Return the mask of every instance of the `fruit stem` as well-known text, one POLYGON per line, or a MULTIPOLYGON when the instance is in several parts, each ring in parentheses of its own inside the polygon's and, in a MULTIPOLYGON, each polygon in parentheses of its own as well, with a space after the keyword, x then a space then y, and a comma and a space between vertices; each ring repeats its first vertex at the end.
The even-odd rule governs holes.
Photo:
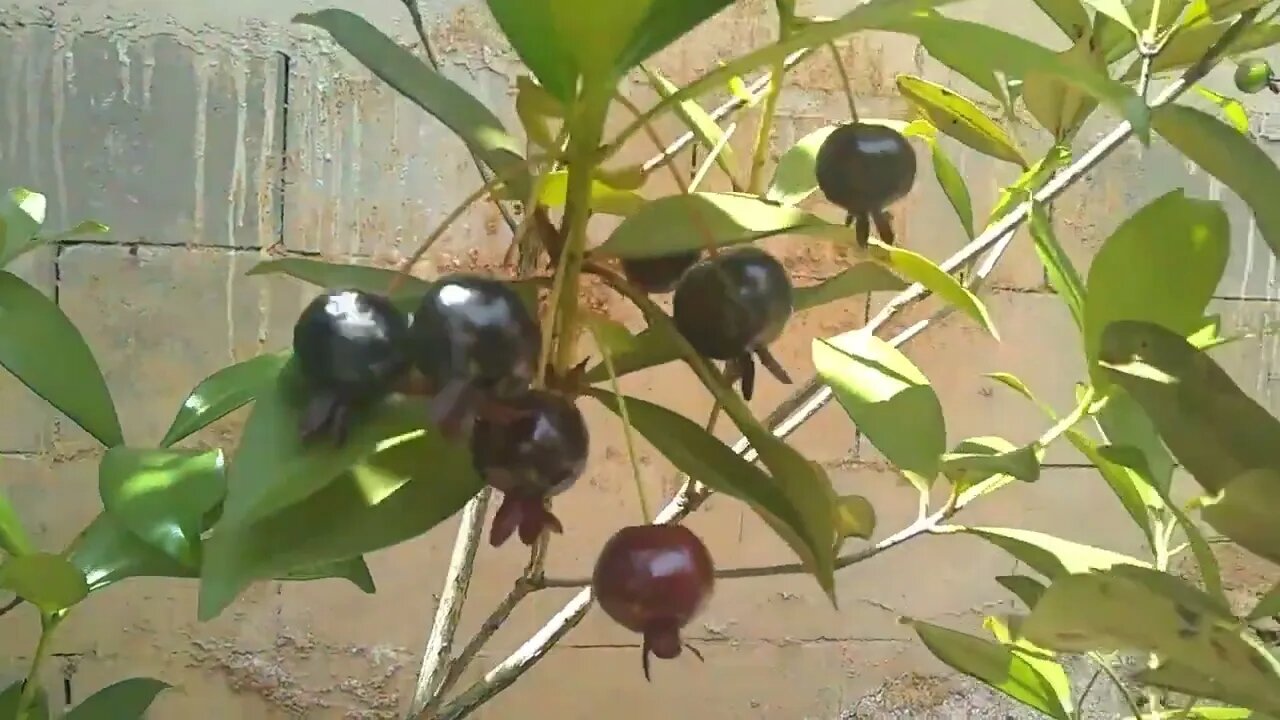
POLYGON ((547 342, 555 345, 555 370, 562 374, 573 362, 581 269, 585 254, 593 174, 598 161, 604 123, 613 93, 612 86, 587 87, 579 99, 578 108, 574 114, 568 154, 568 180, 563 228, 568 230, 564 248, 560 256, 548 308, 552 322, 544 324, 544 360, 538 370, 544 373, 550 349, 547 342))
POLYGON ((848 105, 850 116, 850 122, 855 123, 859 122, 859 117, 856 105, 856 101, 851 79, 837 45, 834 41, 826 44, 831 54, 833 63, 840 77, 848 105))
POLYGON ((639 468, 638 458, 635 449, 633 435, 633 427, 625 398, 621 392, 615 365, 613 361, 612 353, 591 324, 587 325, 602 356, 609 378, 611 389, 618 403, 620 416, 624 425, 624 437, 626 449, 632 472, 633 480, 641 511, 643 524, 650 524, 653 516, 645 494, 639 468))

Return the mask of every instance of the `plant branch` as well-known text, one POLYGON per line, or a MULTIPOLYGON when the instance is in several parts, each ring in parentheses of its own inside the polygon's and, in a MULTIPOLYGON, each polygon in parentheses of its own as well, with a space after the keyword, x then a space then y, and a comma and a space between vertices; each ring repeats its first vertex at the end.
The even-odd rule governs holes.
POLYGON ((1110 665, 1107 660, 1096 652, 1090 652, 1086 654, 1108 678, 1123 697, 1128 707, 1133 714, 1133 719, 1141 718, 1142 714, 1133 696, 1125 686, 1122 680, 1110 665))
POLYGON ((439 698, 453 663, 452 646, 474 570, 476 556, 492 490, 486 486, 464 508, 444 584, 427 643, 408 717, 414 717, 439 698))
POLYGON ((0 608, 0 617, 2 617, 23 604, 24 599, 20 597, 15 597, 11 602, 0 608))

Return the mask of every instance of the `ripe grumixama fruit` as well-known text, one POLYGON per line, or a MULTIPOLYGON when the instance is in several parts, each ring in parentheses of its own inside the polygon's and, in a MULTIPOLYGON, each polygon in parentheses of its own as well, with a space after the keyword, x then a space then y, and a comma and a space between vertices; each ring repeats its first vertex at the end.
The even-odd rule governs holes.
POLYGON ((676 288, 673 301, 673 317, 678 330, 702 356, 727 361, 729 368, 738 372, 744 397, 749 400, 753 395, 756 358, 781 382, 790 384, 792 380, 769 351, 768 346, 780 336, 793 311, 793 289, 786 271, 776 259, 759 248, 746 246, 723 251, 697 263, 683 274, 676 288))
POLYGON ((596 562, 592 578, 593 592, 602 609, 616 622, 629 630, 642 634, 642 665, 646 679, 650 677, 649 664, 650 653, 661 659, 672 659, 680 655, 685 646, 702 659, 695 649, 683 643, 680 632, 704 607, 714 589, 714 565, 711 555, 697 535, 681 525, 641 525, 622 528, 607 541, 596 562))
POLYGON ((352 289, 334 289, 321 294, 305 307, 294 326, 293 337, 294 360, 306 387, 307 400, 298 429, 305 440, 324 433, 340 444, 344 440, 354 413, 381 400, 390 393, 398 380, 409 370, 410 362, 407 350, 408 320, 383 296, 352 289))

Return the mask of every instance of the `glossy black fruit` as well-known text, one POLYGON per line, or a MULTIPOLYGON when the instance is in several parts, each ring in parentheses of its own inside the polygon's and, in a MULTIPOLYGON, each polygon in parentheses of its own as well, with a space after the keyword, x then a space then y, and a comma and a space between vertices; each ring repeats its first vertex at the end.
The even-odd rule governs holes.
POLYGON ((815 173, 819 188, 829 201, 846 210, 851 221, 856 222, 860 239, 865 241, 869 233, 869 220, 874 220, 883 241, 890 244, 894 241, 891 228, 881 213, 890 205, 905 196, 912 188, 916 175, 917 163, 915 153, 904 136, 892 128, 878 124, 854 122, 839 126, 825 139, 816 156, 815 173))
POLYGON ((457 438, 468 428, 478 412, 487 405, 498 404, 527 390, 533 378, 539 352, 540 338, 538 326, 517 293, 508 285, 497 280, 466 274, 456 274, 441 278, 431 285, 415 314, 410 332, 412 360, 436 393, 431 406, 433 419, 448 437, 457 438))
MULTIPOLYGON (((608 540, 597 559, 592 579, 593 591, 602 609, 624 628, 643 634, 642 661, 645 677, 649 678, 649 653, 666 660, 680 656, 683 645, 680 630, 702 610, 714 590, 714 564, 708 549, 693 532, 680 525, 644 525, 623 528, 608 540)), ((695 649, 689 649, 701 658, 695 649)))
POLYGON ((622 268, 628 281, 650 294, 659 294, 671 292, 684 272, 698 261, 700 252, 691 252, 651 258, 622 260, 622 268))
POLYGON ((339 289, 329 291, 317 297, 303 310, 294 327, 293 340, 294 359, 307 387, 309 399, 301 421, 300 431, 305 439, 322 432, 328 432, 340 443, 345 436, 352 411, 383 399, 411 365, 407 351, 408 321, 385 297, 356 290, 339 289))
POLYGON ((501 545, 518 529, 522 542, 531 546, 545 528, 562 533, 562 525, 546 507, 545 500, 570 488, 585 469, 589 444, 589 434, 584 418, 572 400, 551 392, 535 390, 511 400, 507 405, 507 418, 480 418, 475 424, 470 443, 473 463, 477 471, 486 482, 503 493, 503 502, 495 516, 490 534, 490 542, 495 547, 501 545))
POLYGON ((769 254, 755 247, 746 246, 728 250, 698 263, 685 272, 677 286, 673 301, 674 320, 680 332, 700 354, 710 358, 728 361, 730 366, 741 374, 743 396, 749 400, 753 393, 755 370, 753 355, 780 381, 788 384, 792 381, 766 347, 780 336, 793 311, 793 293, 790 279, 781 264, 769 254))

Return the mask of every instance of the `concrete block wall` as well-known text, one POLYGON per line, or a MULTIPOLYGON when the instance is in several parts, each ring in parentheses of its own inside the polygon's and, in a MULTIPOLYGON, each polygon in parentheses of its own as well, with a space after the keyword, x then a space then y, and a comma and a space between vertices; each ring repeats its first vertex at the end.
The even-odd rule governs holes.
MULTIPOLYGON (((157 443, 190 387, 220 366, 286 345, 292 321, 314 290, 289 279, 244 276, 260 260, 287 254, 385 265, 406 255, 479 181, 462 147, 441 127, 319 38, 287 24, 294 13, 337 4, 358 10, 402 40, 412 34, 397 2, 236 1, 175 6, 150 0, 86 0, 76 4, 23 1, 0 8, 0 181, 34 187, 50 195, 52 225, 93 217, 113 226, 110 237, 33 252, 13 269, 58 300, 94 348, 115 396, 129 443, 157 443)), ((639 676, 637 640, 594 611, 561 647, 478 717, 649 718, 992 717, 1017 711, 946 672, 894 620, 901 614, 976 630, 984 614, 1015 607, 990 577, 1015 570, 1011 558, 974 540, 925 538, 846 571, 840 578, 842 609, 837 614, 803 576, 722 583, 708 612, 688 632, 708 660, 658 664, 652 685, 639 676)), ((341 581, 257 585, 215 622, 195 622, 195 583, 138 578, 93 597, 77 610, 59 637, 49 686, 66 688, 73 703, 123 676, 153 675, 177 685, 156 704, 152 717, 393 718, 412 685, 452 538, 452 522, 419 539, 368 557, 380 592, 367 597, 341 581)), ((948 319, 906 349, 943 396, 951 440, 996 433, 1018 443, 1041 433, 1046 419, 981 374, 1014 371, 1057 408, 1067 407, 1083 370, 1066 311, 1050 294, 1030 246, 1021 235, 986 299, 1008 342, 996 344, 963 319, 948 319)), ((1128 213, 1174 186, 1228 202, 1236 246, 1216 304, 1232 329, 1265 329, 1280 313, 1275 263, 1239 201, 1158 142, 1145 149, 1131 142, 1057 204, 1056 224, 1069 252, 1081 265, 1128 213)), ((99 511, 93 443, 9 378, 0 376, 0 479, 42 547, 60 548, 99 511)), ((1055 448, 1041 483, 1010 488, 966 513, 966 522, 1032 528, 1137 553, 1141 542, 1100 479, 1069 449, 1055 448)), ((584 402, 595 438, 589 474, 557 504, 572 532, 554 545, 549 574, 582 576, 611 530, 638 517, 619 426, 615 418, 584 402)), ((791 441, 826 468, 842 491, 866 494, 877 503, 883 536, 911 520, 916 499, 833 405, 797 432, 791 441)), ((448 71, 516 128, 510 104, 519 63, 502 47, 480 3, 449 0, 425 8, 448 71)), ((870 33, 843 43, 863 115, 906 118, 910 109, 893 92, 894 75, 907 72, 966 87, 906 37, 870 33)), ((771 36, 766 2, 740 3, 655 64, 678 83, 771 36)), ((691 521, 724 567, 787 560, 787 553, 740 504, 718 497, 691 521)), ((820 57, 795 71, 774 136, 776 150, 847 113, 837 74, 820 57)), ((962 232, 922 156, 919 186, 894 215, 904 244, 939 259, 964 244, 962 232)), ((494 266, 508 239, 493 208, 479 206, 452 230, 421 271, 494 266)), ((833 305, 798 317, 775 352, 798 378, 810 374, 809 339, 862 324, 887 296, 833 305)), ((1276 340, 1267 336, 1219 352, 1240 383, 1275 411, 1276 340)), ((462 633, 475 629, 524 563, 522 551, 484 549, 462 633)), ((697 417, 711 406, 682 368, 668 367, 626 379, 624 387, 697 417)), ((1062 47, 1032 5, 969 0, 954 11, 1062 47)), ((545 591, 521 608, 471 675, 520 643, 568 598, 567 591, 545 591)), ((768 243, 800 277, 820 279, 848 265, 846 254, 828 246, 783 237, 768 243)), ((981 218, 1013 170, 949 142, 981 218)), ((0 680, 20 674, 34 643, 34 619, 25 608, 0 618, 0 680)), ((1242 594, 1273 579, 1245 557, 1225 556, 1228 585, 1242 594)), ((673 491, 676 473, 645 446, 641 467, 650 496, 673 491)), ((1255 126, 1272 152, 1280 105, 1268 94, 1250 100, 1255 126)), ((191 440, 196 445, 232 447, 245 417, 241 412, 191 440)), ((789 390, 766 378, 753 405, 765 413, 789 390)), ((755 122, 744 116, 732 143, 747 158, 755 122)), ((1081 133, 1080 148, 1098 137, 1113 120, 1101 114, 1081 133)), ((639 322, 627 305, 596 298, 625 322, 639 322)), ((640 137, 622 155, 638 162, 653 153, 640 137)), ((851 3, 821 0, 805 10, 832 15, 851 3)), ((903 327, 931 310, 927 305, 894 322, 903 327)), ((671 192, 671 180, 659 173, 652 192, 671 192)), ((1225 90, 1230 71, 1218 71, 1209 83, 1225 90)), ((648 103, 653 93, 635 84, 633 98, 648 103)), ((678 126, 668 118, 657 129, 670 138, 678 126)))

